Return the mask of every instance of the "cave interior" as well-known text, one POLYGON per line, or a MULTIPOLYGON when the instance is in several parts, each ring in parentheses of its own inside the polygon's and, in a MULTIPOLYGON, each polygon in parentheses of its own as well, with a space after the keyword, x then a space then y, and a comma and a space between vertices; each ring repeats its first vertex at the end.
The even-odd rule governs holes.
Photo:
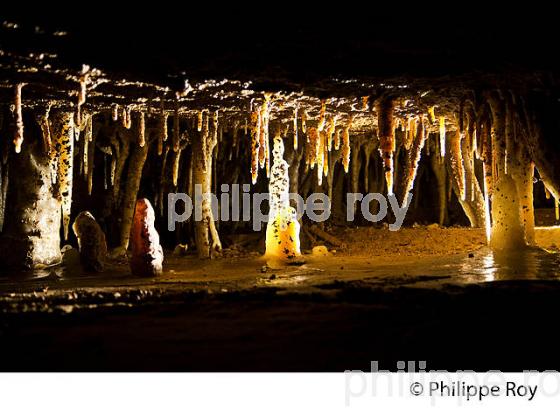
POLYGON ((559 306, 560 105, 558 63, 548 50, 554 37, 547 27, 520 34, 514 25, 489 25, 486 31, 468 30, 470 21, 448 28, 425 23, 421 38, 412 41, 417 28, 404 21, 353 26, 317 24, 269 23, 273 30, 237 18, 215 20, 211 32, 203 23, 184 25, 177 16, 155 24, 158 15, 130 22, 103 14, 106 30, 91 30, 101 17, 95 14, 78 21, 5 18, 0 29, 0 309, 0 348, 4 369, 97 370, 340 370, 369 367, 369 360, 403 360, 412 356, 451 368, 492 366, 511 370, 557 364, 549 321, 559 306), (317 222, 283 194, 298 193, 304 201, 320 193, 329 199, 329 218, 317 222), (209 198, 200 200, 200 218, 180 218, 189 208, 179 193, 196 200, 199 194, 215 194, 220 202, 214 215, 209 198), (240 201, 244 193, 271 195, 258 210, 270 215, 269 222, 254 223, 255 205, 240 201), (511 363, 510 337, 525 343, 531 352, 511 363), (464 355, 449 359, 441 339, 463 348, 464 355), (399 229, 391 229, 398 219, 391 198, 408 209, 399 229), (350 193, 383 195, 368 202, 347 202, 350 193), (235 219, 234 201, 244 203, 235 219), (488 349, 487 340, 503 348, 488 349))

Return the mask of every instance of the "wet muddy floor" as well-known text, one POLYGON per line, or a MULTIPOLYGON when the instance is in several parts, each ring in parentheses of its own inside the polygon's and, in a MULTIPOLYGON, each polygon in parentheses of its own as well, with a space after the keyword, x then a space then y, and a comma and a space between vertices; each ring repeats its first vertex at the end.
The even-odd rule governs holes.
POLYGON ((272 268, 254 253, 201 262, 193 256, 167 256, 164 275, 150 280, 133 277, 125 264, 114 263, 102 274, 85 274, 76 269, 60 266, 21 277, 7 276, 0 277, 0 370, 64 370, 331 371, 369 369, 371 361, 379 361, 386 370, 395 369, 397 360, 426 360, 428 369, 514 370, 560 368, 556 334, 557 318, 560 308, 560 254, 556 253, 556 232, 539 232, 541 246, 499 255, 485 247, 478 230, 418 228, 387 237, 384 254, 362 247, 361 235, 389 235, 380 230, 353 232, 346 248, 323 258, 304 254, 305 264, 272 268), (444 239, 432 248, 422 248, 428 240, 444 239))

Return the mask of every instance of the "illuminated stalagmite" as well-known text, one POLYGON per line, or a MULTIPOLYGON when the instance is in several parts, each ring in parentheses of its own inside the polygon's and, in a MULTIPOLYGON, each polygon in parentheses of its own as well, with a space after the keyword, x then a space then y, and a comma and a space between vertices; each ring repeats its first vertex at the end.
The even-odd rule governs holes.
POLYGON ((8 164, 11 176, 17 176, 17 180, 13 179, 9 184, 3 179, 3 189, 8 188, 3 230, 0 242, 0 251, 3 256, 0 261, 0 265, 16 270, 23 270, 34 269, 54 264, 61 261, 60 243, 60 231, 61 221, 60 202, 56 195, 51 175, 50 161, 48 156, 44 153, 42 143, 28 139, 19 154, 10 157, 8 164))
POLYGON ((500 177, 496 183, 492 197, 492 231, 490 244, 493 249, 500 250, 517 250, 521 247, 525 246, 525 235, 519 211, 519 203, 517 200, 518 194, 515 182, 510 176, 505 174, 500 177))
POLYGON ((290 206, 289 201, 289 188, 288 163, 283 159, 284 149, 282 138, 278 135, 274 137, 273 160, 273 164, 271 170, 271 175, 269 184, 270 200, 269 220, 266 231, 266 251, 265 256, 269 258, 288 260, 300 255, 300 249, 299 234, 300 228, 295 209, 290 206))

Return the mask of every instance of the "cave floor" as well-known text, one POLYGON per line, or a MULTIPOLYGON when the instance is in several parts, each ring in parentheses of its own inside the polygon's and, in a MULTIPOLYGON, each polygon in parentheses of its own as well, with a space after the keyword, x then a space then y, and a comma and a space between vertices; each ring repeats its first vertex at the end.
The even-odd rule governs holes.
POLYGON ((331 256, 316 257, 304 254, 305 264, 272 268, 253 252, 203 262, 192 256, 167 256, 163 275, 156 278, 131 277, 126 264, 111 264, 102 275, 85 274, 63 267, 37 272, 21 280, 9 276, 0 278, 0 370, 74 370, 323 371, 368 369, 374 359, 394 370, 397 360, 427 360, 429 369, 513 370, 558 368, 560 364, 554 329, 560 306, 560 254, 554 252, 560 236, 556 229, 538 229, 537 242, 543 247, 497 255, 484 246, 483 231, 463 228, 444 229, 420 227, 393 233, 379 229, 355 229, 336 232, 348 245, 331 256))

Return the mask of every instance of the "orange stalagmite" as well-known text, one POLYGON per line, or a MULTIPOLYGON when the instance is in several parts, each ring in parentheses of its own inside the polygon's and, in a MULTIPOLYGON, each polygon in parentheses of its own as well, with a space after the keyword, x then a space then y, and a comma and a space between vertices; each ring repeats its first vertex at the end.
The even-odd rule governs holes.
POLYGON ((293 146, 294 150, 297 150, 298 146, 298 125, 297 121, 298 107, 296 106, 295 110, 294 108, 293 127, 293 146))
POLYGON ((388 194, 393 194, 393 154, 396 148, 395 143, 393 120, 393 108, 394 106, 392 98, 385 97, 378 100, 376 105, 376 109, 378 116, 378 127, 380 146, 379 150, 383 161, 388 194))

